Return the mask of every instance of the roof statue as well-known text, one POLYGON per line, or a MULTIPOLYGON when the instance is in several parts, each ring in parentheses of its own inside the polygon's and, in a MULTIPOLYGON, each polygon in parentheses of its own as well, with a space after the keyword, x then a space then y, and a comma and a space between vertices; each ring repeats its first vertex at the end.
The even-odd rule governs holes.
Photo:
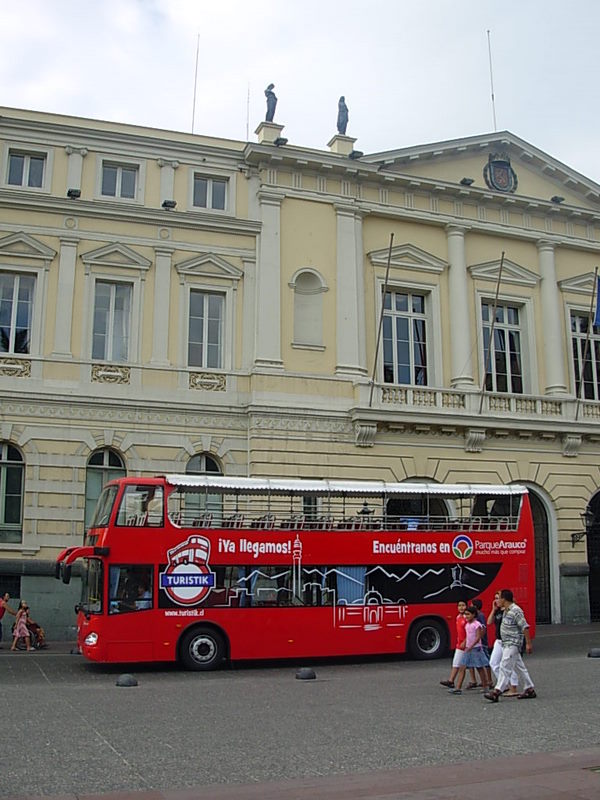
POLYGON ((265 121, 269 122, 273 122, 273 120, 277 103, 277 98, 273 90, 275 85, 271 83, 267 87, 265 91, 266 100, 267 106, 265 121))
POLYGON ((338 103, 338 108, 337 127, 338 133, 342 135, 346 135, 346 131, 348 122, 348 108, 345 102, 345 97, 341 96, 338 103))

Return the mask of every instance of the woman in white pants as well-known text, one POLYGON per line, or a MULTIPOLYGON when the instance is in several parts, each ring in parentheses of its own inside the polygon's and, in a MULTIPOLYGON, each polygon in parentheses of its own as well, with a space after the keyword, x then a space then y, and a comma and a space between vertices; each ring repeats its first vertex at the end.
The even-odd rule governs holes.
MULTIPOLYGON (((490 667, 497 681, 499 677, 499 669, 502 658, 503 652, 502 642, 500 636, 500 628, 503 614, 503 610, 500 606, 500 592, 496 592, 490 613, 487 620, 488 625, 495 624, 495 639, 490 656, 490 667)), ((518 694, 518 676, 515 670, 513 670, 510 679, 510 686, 504 697, 516 697, 518 694)))

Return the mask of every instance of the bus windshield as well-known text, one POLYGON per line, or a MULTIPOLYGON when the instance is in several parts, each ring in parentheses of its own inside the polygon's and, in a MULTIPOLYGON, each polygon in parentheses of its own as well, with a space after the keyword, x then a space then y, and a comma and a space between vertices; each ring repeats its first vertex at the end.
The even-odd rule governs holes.
POLYGON ((104 488, 98 500, 90 526, 92 528, 104 527, 108 525, 111 513, 118 491, 118 486, 112 485, 104 488))
POLYGON ((100 559, 94 558, 87 559, 87 568, 83 571, 82 580, 81 609, 84 613, 92 613, 97 614, 102 613, 103 581, 103 563, 100 559))

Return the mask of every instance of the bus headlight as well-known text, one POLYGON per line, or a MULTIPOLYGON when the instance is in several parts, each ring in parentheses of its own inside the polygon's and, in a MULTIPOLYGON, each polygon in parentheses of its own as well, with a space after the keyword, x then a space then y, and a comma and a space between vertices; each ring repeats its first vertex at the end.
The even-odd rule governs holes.
POLYGON ((88 646, 93 646, 97 644, 99 638, 97 633, 93 632, 90 632, 86 637, 84 641, 84 644, 88 646))

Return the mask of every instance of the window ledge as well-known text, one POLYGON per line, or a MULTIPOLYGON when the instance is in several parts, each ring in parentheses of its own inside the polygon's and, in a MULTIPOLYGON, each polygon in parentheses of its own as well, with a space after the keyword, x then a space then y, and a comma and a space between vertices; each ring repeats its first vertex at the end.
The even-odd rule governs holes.
POLYGON ((18 543, 0 543, 0 551, 4 552, 13 551, 11 552, 20 551, 21 555, 26 556, 35 556, 39 552, 40 548, 39 546, 25 545, 20 542, 18 543))
POLYGON ((304 343, 292 342, 291 345, 293 349, 301 349, 315 351, 319 351, 321 352, 326 350, 326 346, 322 345, 308 344, 304 343))

